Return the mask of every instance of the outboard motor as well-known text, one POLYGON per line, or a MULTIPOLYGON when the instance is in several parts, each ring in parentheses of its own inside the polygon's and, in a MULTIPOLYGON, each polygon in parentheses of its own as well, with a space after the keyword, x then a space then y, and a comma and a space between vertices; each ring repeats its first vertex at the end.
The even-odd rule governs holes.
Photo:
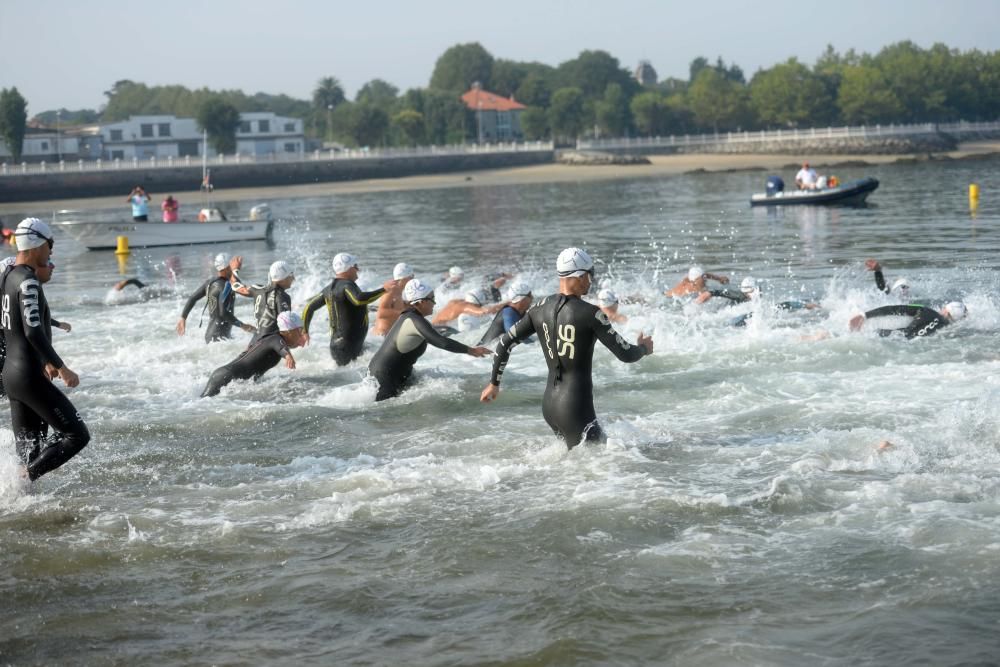
POLYGON ((784 191, 784 182, 782 178, 778 176, 772 175, 767 178, 766 185, 766 195, 769 197, 773 196, 784 191))

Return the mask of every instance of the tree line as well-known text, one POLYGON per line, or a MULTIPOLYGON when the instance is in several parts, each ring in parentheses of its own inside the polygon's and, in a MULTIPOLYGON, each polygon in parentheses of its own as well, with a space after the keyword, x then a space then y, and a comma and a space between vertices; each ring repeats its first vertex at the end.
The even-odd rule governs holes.
MULTIPOLYGON (((132 115, 171 114, 197 118, 218 151, 233 153, 239 112, 267 111, 304 120, 307 136, 354 146, 397 146, 459 143, 476 139, 476 119, 459 98, 477 81, 484 89, 515 99, 528 107, 521 115, 521 126, 526 140, 547 139, 568 143, 582 136, 643 136, 837 125, 996 120, 1000 115, 1000 52, 960 51, 938 43, 927 49, 905 40, 888 46, 875 54, 839 53, 830 45, 811 66, 794 58, 756 72, 748 81, 738 64, 698 57, 691 62, 687 79, 667 78, 643 86, 613 55, 590 49, 557 66, 496 58, 478 43, 452 45, 436 61, 428 86, 403 91, 380 78, 367 82, 350 101, 336 76, 321 77, 309 101, 262 93, 248 95, 238 90, 188 89, 182 86, 151 86, 128 80, 117 81, 105 94, 107 101, 102 110, 59 111, 63 124, 120 121, 132 115)), ((17 139, 11 127, 17 100, 9 102, 10 91, 0 92, 0 137, 17 139)), ((51 126, 57 112, 48 110, 35 118, 51 126)))

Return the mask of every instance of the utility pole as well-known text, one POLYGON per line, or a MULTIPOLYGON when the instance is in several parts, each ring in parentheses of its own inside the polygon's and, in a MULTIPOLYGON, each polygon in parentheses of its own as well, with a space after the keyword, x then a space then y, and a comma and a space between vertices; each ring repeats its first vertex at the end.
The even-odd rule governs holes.
POLYGON ((56 144, 58 159, 60 163, 62 161, 61 142, 61 109, 56 111, 57 121, 57 131, 56 144))

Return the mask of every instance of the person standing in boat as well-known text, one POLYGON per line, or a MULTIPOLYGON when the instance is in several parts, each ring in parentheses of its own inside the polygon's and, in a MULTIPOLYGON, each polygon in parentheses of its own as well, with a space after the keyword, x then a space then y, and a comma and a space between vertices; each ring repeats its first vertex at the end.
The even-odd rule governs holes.
POLYGON ((178 222, 178 218, 179 202, 170 195, 168 195, 161 205, 162 213, 162 219, 164 223, 174 223, 178 222))
POLYGON ((133 221, 140 222, 144 222, 148 221, 148 208, 149 196, 141 185, 136 185, 131 192, 126 202, 131 204, 132 210, 133 221))

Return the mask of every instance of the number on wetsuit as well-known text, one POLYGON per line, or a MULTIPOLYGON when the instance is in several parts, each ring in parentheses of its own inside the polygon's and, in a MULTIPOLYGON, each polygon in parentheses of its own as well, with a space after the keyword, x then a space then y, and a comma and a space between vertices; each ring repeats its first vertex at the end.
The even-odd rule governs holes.
POLYGON ((560 357, 567 357, 574 360, 575 354, 575 324, 558 325, 558 336, 561 342, 558 353, 560 357))
POLYGON ((2 328, 5 330, 10 330, 11 326, 10 321, 10 298, 8 294, 4 294, 2 301, 2 328))

